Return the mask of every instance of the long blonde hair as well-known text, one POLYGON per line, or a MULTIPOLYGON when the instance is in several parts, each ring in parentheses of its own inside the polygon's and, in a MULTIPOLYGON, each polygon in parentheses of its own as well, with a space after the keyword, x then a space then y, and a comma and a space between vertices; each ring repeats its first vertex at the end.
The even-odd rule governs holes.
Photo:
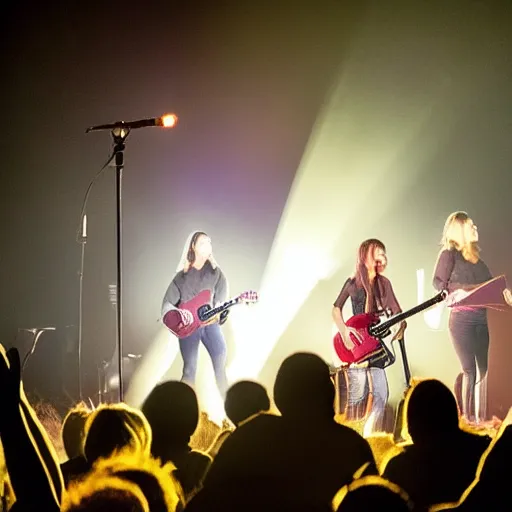
MULTIPOLYGON (((195 260, 195 254, 194 247, 197 241, 201 235, 208 236, 205 232, 201 231, 193 231, 187 238, 183 250, 182 256, 176 269, 176 272, 184 271, 186 273, 190 268, 193 264, 195 260)), ((208 260, 214 270, 218 265, 212 253, 208 260)))
POLYGON ((466 240, 465 231, 464 229, 470 220, 469 216, 466 212, 458 211, 449 215, 445 223, 441 243, 443 249, 455 249, 461 252, 462 256, 468 261, 475 263, 479 260, 480 254, 480 249, 477 243, 466 240))

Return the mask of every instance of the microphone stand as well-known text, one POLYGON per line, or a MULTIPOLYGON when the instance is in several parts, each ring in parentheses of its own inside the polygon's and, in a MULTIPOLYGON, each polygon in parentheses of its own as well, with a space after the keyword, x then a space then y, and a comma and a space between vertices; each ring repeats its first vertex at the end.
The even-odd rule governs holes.
POLYGON ((117 346, 118 356, 119 402, 122 402, 124 398, 123 373, 122 312, 122 174, 124 166, 124 158, 125 142, 130 132, 130 128, 116 127, 111 131, 114 143, 114 147, 116 174, 116 207, 117 259, 117 306, 116 310, 117 316, 117 346))
POLYGON ((79 297, 78 332, 78 344, 77 348, 78 370, 78 382, 79 398, 81 402, 83 400, 82 381, 82 367, 81 363, 82 341, 83 310, 83 282, 84 272, 85 250, 85 246, 87 239, 87 214, 83 215, 81 231, 79 242, 81 245, 81 261, 79 275, 79 297))
POLYGON ((159 118, 146 119, 127 123, 122 122, 111 124, 94 126, 87 129, 86 133, 95 130, 100 130, 112 128, 111 132, 114 143, 114 149, 116 173, 116 199, 117 263, 117 336, 118 364, 119 390, 119 401, 122 402, 124 398, 123 380, 122 323, 122 173, 124 166, 124 158, 125 142, 130 132, 131 128, 140 128, 148 126, 158 126, 171 127, 175 125, 178 118, 173 113, 159 118))

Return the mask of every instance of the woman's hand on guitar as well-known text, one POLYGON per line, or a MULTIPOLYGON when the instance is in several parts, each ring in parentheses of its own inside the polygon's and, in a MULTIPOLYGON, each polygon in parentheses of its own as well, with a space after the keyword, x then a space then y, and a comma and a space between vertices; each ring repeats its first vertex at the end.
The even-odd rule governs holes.
POLYGON ((352 350, 355 346, 354 341, 350 338, 351 333, 361 344, 363 342, 363 338, 355 328, 351 327, 345 327, 344 331, 340 331, 340 335, 345 346, 348 350, 352 350))
POLYGON ((180 315, 182 327, 186 327, 190 325, 194 322, 194 318, 191 312, 185 309, 178 309, 180 315))

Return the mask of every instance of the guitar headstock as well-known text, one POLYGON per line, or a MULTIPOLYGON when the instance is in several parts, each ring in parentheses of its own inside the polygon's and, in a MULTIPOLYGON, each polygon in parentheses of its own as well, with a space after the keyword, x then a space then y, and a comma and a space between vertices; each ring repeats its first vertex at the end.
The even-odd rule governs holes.
POLYGON ((252 291, 246 291, 239 295, 237 299, 238 303, 253 304, 259 301, 258 293, 257 292, 250 290, 252 291))

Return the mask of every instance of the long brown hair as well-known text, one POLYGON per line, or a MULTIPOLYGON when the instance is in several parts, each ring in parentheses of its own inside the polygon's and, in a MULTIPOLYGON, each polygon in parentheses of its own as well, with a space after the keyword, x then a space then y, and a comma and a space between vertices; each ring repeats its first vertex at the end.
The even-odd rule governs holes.
POLYGON ((358 251, 355 274, 356 286, 364 288, 366 295, 365 312, 369 312, 372 310, 375 303, 375 289, 379 294, 378 273, 376 276, 372 286, 370 282, 368 270, 366 263, 368 255, 373 253, 375 249, 379 248, 386 252, 386 248, 383 242, 377 239, 368 239, 360 244, 358 251))
POLYGON ((470 221, 469 215, 463 211, 458 211, 449 215, 445 223, 441 244, 444 249, 455 249, 461 252, 462 256, 468 261, 475 263, 479 260, 480 254, 480 248, 476 242, 468 242, 465 237, 464 229, 466 224, 470 221))
MULTIPOLYGON (((184 271, 186 273, 191 267, 195 261, 195 252, 194 248, 200 236, 204 235, 208 237, 206 233, 202 231, 193 231, 188 237, 185 243, 181 259, 177 267, 176 272, 184 271)), ((213 269, 216 269, 218 265, 212 253, 208 261, 213 269)))

